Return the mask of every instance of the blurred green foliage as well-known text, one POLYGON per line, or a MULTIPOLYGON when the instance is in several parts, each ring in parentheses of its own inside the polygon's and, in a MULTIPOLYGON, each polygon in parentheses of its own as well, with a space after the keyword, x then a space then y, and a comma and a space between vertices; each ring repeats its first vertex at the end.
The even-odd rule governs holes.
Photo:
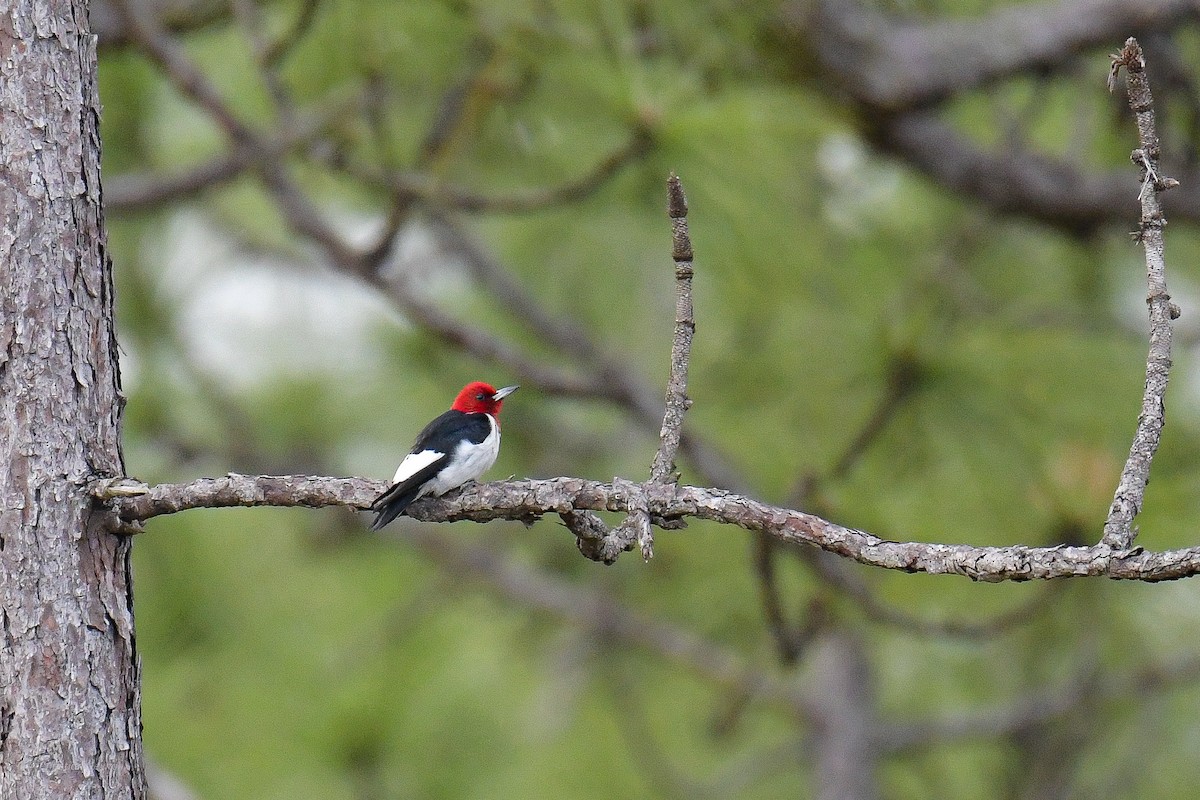
MULTIPOLYGON (((828 518, 887 537, 993 545, 1097 539, 1138 412, 1145 347, 1140 252, 1119 229, 1082 241, 1025 220, 999 218, 869 151, 845 108, 789 71, 786 58, 765 39, 770 3, 413 2, 327 0, 282 64, 282 82, 304 110, 331 108, 381 85, 382 138, 363 113, 339 114, 326 134, 342 163, 412 169, 446 92, 474 74, 461 122, 426 174, 494 196, 571 181, 643 129, 653 145, 585 200, 534 213, 479 215, 470 230, 554 314, 572 320, 656 387, 665 380, 673 298, 663 180, 671 169, 684 178, 697 257, 695 341, 689 424, 731 458, 757 496, 790 503, 804 474, 822 477, 813 501, 828 518), (843 475, 829 474, 902 367, 909 383, 895 414, 843 475)), ((406 544, 407 520, 383 538, 363 535, 363 520, 331 512, 221 510, 154 520, 134 550, 147 753, 208 798, 434 798, 807 796, 814 769, 801 744, 811 732, 769 702, 737 697, 655 654, 562 622, 406 544)), ((407 322, 368 288, 323 269, 250 174, 178 205, 110 219, 129 404, 126 449, 130 473, 154 482, 236 470, 388 475, 414 434, 470 378, 506 383, 514 376, 448 347, 407 322)), ((1060 585, 1029 624, 987 641, 940 639, 872 622, 794 557, 779 560, 789 613, 818 599, 867 642, 881 717, 898 722, 1000 707, 1033 691, 1145 668, 1195 652, 1195 586, 1060 585)), ((1078 797, 1189 797, 1194 791, 1198 690, 1190 683, 1143 700, 1101 697, 1035 731, 917 749, 885 760, 878 778, 886 798, 1020 797, 1033 733, 1057 749, 1078 797)), ((660 534, 653 563, 627 558, 608 570, 579 558, 569 535, 549 519, 534 526, 462 524, 438 530, 701 635, 804 689, 807 673, 779 666, 764 622, 747 534, 703 524, 660 534)), ((492 475, 645 476, 656 437, 614 407, 547 396, 528 385, 505 406, 504 449, 492 475)), ((102 53, 105 175, 180 169, 223 152, 223 134, 130 49, 102 53)), ((1146 548, 1191 545, 1200 506, 1195 363, 1182 338, 1163 449, 1140 523, 1146 548)), ((1000 135, 996 117, 1037 104, 1028 135, 1049 152, 1062 150, 1081 119, 1104 117, 1103 53, 1087 90, 1022 80, 955 105, 949 117, 982 142, 1000 135)), ((1044 587, 853 570, 891 608, 931 620, 983 620, 1033 600, 1044 587)), ((243 30, 232 18, 186 35, 186 49, 238 113, 266 131, 281 126, 243 30)), ((352 228, 379 224, 388 198, 328 164, 294 158, 290 167, 326 214, 352 228)), ((557 358, 465 275, 450 270, 421 284, 442 308, 553 360, 557 358)), ((1200 248, 1194 230, 1167 230, 1172 286, 1189 287, 1200 248)), ((1083 153, 1092 163, 1121 166, 1134 133, 1098 124, 1083 153)), ((289 31, 300 4, 274 1, 261 8, 271 36, 289 31)))

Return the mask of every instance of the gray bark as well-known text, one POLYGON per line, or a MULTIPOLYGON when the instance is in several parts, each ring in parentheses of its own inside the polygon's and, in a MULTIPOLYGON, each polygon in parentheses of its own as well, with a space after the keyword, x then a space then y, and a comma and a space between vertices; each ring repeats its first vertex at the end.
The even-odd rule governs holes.
MULTIPOLYGON (((693 517, 764 533, 793 544, 808 544, 866 565, 909 572, 962 575, 980 581, 1018 581, 1101 576, 1123 580, 1162 581, 1200 575, 1200 547, 1153 552, 1140 547, 1118 552, 1107 546, 976 546, 915 541, 892 541, 800 511, 769 505, 746 496, 702 487, 649 483, 639 484, 617 478, 611 483, 563 477, 472 483, 438 498, 425 497, 406 509, 407 517, 428 522, 514 520, 530 523, 547 514, 561 515, 574 535, 590 539, 606 536, 603 520, 579 512, 606 511, 629 513, 640 508, 677 530, 681 518, 693 517)), ((388 485, 376 480, 314 476, 248 476, 231 473, 219 478, 203 478, 184 484, 145 485, 134 481, 96 484, 95 495, 131 526, 154 517, 188 509, 245 506, 313 507, 342 506, 365 510, 388 485)))
POLYGON ((28 0, 0 11, 0 241, 0 709, 0 798, 144 798, 139 681, 134 638, 128 538, 107 531, 91 500, 88 485, 95 477, 121 475, 119 382, 112 312, 112 289, 101 207, 95 39, 89 34, 86 1, 28 0))

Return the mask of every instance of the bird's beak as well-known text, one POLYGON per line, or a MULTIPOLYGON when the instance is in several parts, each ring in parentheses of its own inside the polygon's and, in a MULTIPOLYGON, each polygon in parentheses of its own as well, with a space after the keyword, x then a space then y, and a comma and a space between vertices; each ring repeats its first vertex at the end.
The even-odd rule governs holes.
POLYGON ((500 389, 495 392, 491 398, 495 401, 499 401, 510 395, 518 389, 519 385, 512 385, 500 389))

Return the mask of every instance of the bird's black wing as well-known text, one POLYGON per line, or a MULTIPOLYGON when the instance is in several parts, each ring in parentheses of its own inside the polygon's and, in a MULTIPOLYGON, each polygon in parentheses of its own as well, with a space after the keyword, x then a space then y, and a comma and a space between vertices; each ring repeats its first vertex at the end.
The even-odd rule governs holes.
POLYGON ((428 424, 418 435, 411 451, 416 452, 431 449, 446 453, 452 452, 459 442, 465 439, 475 444, 482 442, 491 433, 491 424, 486 413, 466 413, 452 409, 440 415, 428 424))

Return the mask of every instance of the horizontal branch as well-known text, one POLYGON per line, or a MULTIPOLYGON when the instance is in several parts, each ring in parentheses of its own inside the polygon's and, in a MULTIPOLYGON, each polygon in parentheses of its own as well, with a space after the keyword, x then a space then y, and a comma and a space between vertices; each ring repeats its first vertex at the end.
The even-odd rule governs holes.
MULTIPOLYGON (((606 483, 578 478, 565 477, 541 480, 525 479, 469 485, 440 498, 423 498, 408 508, 407 516, 428 522, 514 520, 531 523, 545 514, 566 514, 574 510, 628 512, 643 501, 652 518, 674 520, 690 517, 762 532, 788 542, 810 544, 866 565, 909 572, 962 575, 981 581, 1024 580, 1092 576, 1148 581, 1172 580, 1200 573, 1200 547, 1153 553, 1139 548, 1118 552, 1105 547, 1032 547, 1021 545, 990 547, 890 541, 798 511, 772 506, 735 493, 715 489, 667 484, 606 483)), ((188 483, 150 486, 127 482, 98 482, 95 496, 109 502, 121 521, 129 523, 190 509, 241 506, 320 507, 340 505, 365 511, 387 484, 369 479, 303 476, 250 476, 231 474, 220 478, 204 478, 188 483)))
MULTIPOLYGON (((1025 147, 990 149, 972 141, 933 111, 916 111, 877 120, 869 135, 878 147, 899 157, 944 186, 972 198, 998 212, 1037 219, 1070 231, 1085 231, 1104 225, 1126 222, 1137 210, 1136 192, 1130 192, 1127 170, 1090 170, 1081 165, 1025 147)), ((1200 219, 1200 181, 1191 180, 1167 196, 1166 209, 1182 220, 1200 219)), ((1190 171, 1181 165, 1173 171, 1179 178, 1186 179, 1190 171)))
POLYGON ((225 151, 204 162, 163 173, 155 171, 120 174, 105 178, 104 193, 105 207, 108 212, 127 213, 158 210, 165 204, 189 199, 205 191, 222 186, 265 163, 279 161, 292 150, 315 140, 329 129, 333 123, 343 120, 364 103, 360 98, 327 98, 323 100, 321 112, 305 112, 279 132, 267 134, 256 144, 234 143, 225 151))
POLYGON ((418 198, 442 209, 470 213, 517 214, 533 212, 578 202, 594 194, 624 167, 649 152, 652 141, 645 130, 636 129, 620 147, 600 160, 585 173, 563 184, 533 189, 515 190, 505 193, 488 194, 462 186, 442 182, 429 175, 421 173, 406 173, 394 175, 379 175, 360 170, 356 174, 371 184, 384 187, 401 196, 418 198))
MULTIPOLYGON (((1172 31, 1200 15, 1200 6, 1191 0, 1050 0, 1005 7, 971 18, 933 21, 911 14, 883 13, 861 0, 823 0, 784 3, 769 32, 786 42, 798 75, 812 75, 815 64, 817 85, 840 102, 851 100, 864 135, 878 148, 901 159, 939 183, 1001 212, 1040 220, 1073 233, 1085 233, 1099 226, 1123 224, 1135 206, 1124 171, 1098 170, 1003 139, 989 146, 972 140, 944 118, 945 104, 995 83, 1029 75, 1068 74, 1079 69, 1080 53, 1122 40, 1130 34, 1172 31)), ((1166 198, 1165 210, 1178 220, 1200 219, 1200 185, 1190 164, 1167 163, 1183 187, 1166 198)))

